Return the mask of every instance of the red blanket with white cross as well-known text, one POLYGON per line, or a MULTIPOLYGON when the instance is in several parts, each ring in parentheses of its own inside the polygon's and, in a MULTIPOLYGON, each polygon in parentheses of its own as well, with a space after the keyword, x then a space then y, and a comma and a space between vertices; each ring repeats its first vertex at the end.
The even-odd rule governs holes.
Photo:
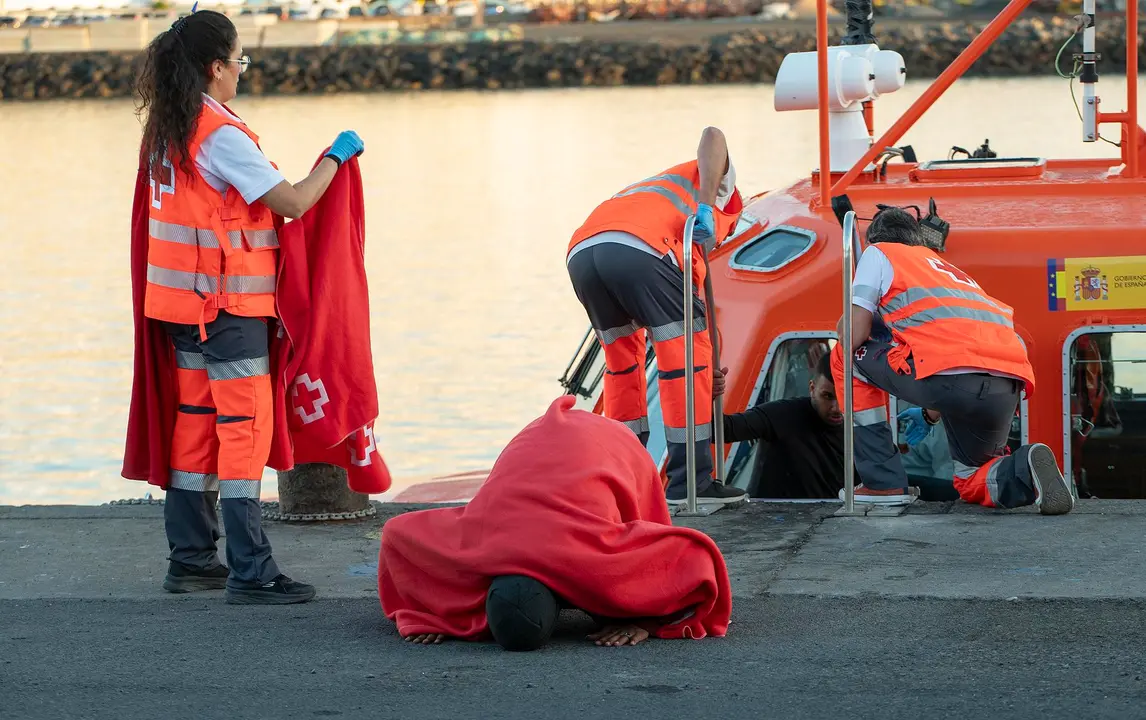
MULTIPOLYGON (((278 301, 281 322, 269 324, 275 415, 271 454, 267 466, 277 470, 289 470, 297 463, 328 463, 347 468, 349 488, 368 494, 384 493, 392 483, 372 429, 379 409, 369 341, 369 304, 364 265, 364 207, 358 162, 353 158, 340 168, 323 198, 301 218, 284 225, 278 217, 280 245, 278 301)), ((146 162, 140 157, 132 215, 131 264, 134 327, 134 373, 121 475, 166 489, 169 483, 170 444, 176 414, 174 349, 160 323, 143 316, 143 305, 149 236, 148 225, 152 188, 146 162)))
POLYGON ((546 413, 523 429, 500 454, 488 478, 467 506, 416 511, 390 519, 383 528, 379 560, 379 595, 382 608, 403 636, 431 633, 472 640, 489 638, 485 601, 492 578, 503 575, 530 575, 578 609, 607 618, 658 619, 654 635, 663 638, 699 638, 726 635, 731 609, 730 583, 723 556, 713 540, 696 529, 673 526, 656 466, 635 435, 621 423, 573 407, 572 395, 555 399, 546 413))

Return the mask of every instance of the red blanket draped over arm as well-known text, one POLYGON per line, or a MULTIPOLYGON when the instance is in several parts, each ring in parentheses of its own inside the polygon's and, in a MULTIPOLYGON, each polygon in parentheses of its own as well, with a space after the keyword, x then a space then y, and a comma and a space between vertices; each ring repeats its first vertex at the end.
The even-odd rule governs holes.
POLYGON ((384 525, 379 560, 379 595, 385 616, 395 621, 401 634, 439 633, 472 640, 489 638, 484 606, 489 584, 494 576, 517 574, 533 577, 579 609, 609 618, 676 618, 655 632, 661 638, 724 636, 730 620, 731 596, 726 564, 717 546, 705 533, 672 525, 657 469, 638 439, 623 424, 573 408, 574 398, 566 396, 554 400, 546 414, 523 429, 500 454, 487 481, 467 506, 420 511, 396 517, 384 525))

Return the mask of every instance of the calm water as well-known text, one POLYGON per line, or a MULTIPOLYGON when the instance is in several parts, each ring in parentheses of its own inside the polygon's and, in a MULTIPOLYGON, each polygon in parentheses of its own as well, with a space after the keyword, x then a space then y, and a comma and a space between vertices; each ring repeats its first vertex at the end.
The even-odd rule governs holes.
MULTIPOLYGON (((761 192, 804 175, 817 163, 815 113, 775 113, 770 86, 647 88, 236 100, 234 107, 260 135, 264 149, 292 182, 303 178, 320 150, 342 129, 357 129, 368 148, 361 160, 367 205, 367 259, 372 305, 373 347, 382 414, 376 428, 387 462, 398 479, 487 467, 507 441, 561 392, 556 380, 588 324, 563 267, 568 238, 596 203, 630 182, 692 156, 701 127, 714 123, 726 132, 743 193, 761 192)), ((139 129, 130 101, 5 104, 0 112, 0 237, 5 251, 0 276, 0 504, 96 503, 142 495, 149 487, 119 477, 131 377, 132 330, 128 265, 130 213, 139 129)), ((1107 144, 1084 144, 1065 80, 967 80, 956 85, 906 137, 921 159, 945 157, 952 144, 973 149, 987 137, 999 154, 1090 157, 1117 153, 1107 144)), ((882 129, 923 91, 925 83, 914 83, 877 103, 877 128, 882 129)), ((1100 89, 1109 110, 1122 109, 1125 81, 1104 76, 1100 89)), ((274 473, 269 471, 263 497, 275 496, 274 473)))

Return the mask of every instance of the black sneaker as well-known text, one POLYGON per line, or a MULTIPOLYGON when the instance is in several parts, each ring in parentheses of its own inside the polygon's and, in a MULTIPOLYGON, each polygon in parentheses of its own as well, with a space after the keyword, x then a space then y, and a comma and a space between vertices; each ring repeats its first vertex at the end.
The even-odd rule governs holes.
POLYGON ((229 568, 222 564, 210 569, 194 568, 171 561, 163 585, 164 589, 171 593, 187 593, 197 591, 224 589, 229 572, 229 568))
POLYGON ((239 588, 227 586, 225 600, 226 604, 257 604, 268 605, 291 604, 307 602, 315 597, 316 592, 313 586, 295 581, 281 574, 273 580, 265 584, 239 588))
MULTIPOLYGON (((743 490, 729 487, 718 481, 713 481, 705 490, 697 493, 698 503, 702 502, 706 504, 731 504, 747 500, 747 493, 743 490)), ((680 498, 667 498, 668 505, 683 505, 687 503, 687 495, 680 498)))

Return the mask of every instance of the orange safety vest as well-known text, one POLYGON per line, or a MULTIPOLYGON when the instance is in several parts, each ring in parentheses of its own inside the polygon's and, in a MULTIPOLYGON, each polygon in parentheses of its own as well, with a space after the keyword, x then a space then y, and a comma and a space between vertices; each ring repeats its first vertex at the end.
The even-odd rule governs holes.
POLYGON ((911 246, 895 243, 879 243, 878 247, 890 261, 894 271, 892 285, 879 302, 882 318, 898 345, 888 355, 889 362, 898 370, 907 371, 906 358, 910 353, 914 358, 916 377, 923 378, 954 368, 977 368, 1020 378, 1025 382, 1028 399, 1034 392, 1034 373, 1025 348, 1014 328, 1012 307, 986 294, 972 278, 925 246, 911 246))
MULTIPOLYGON (((697 212, 700 180, 698 162, 693 160, 672 167, 656 175, 629 186, 598 206, 572 237, 566 252, 571 251, 575 245, 596 234, 608 231, 622 231, 634 235, 662 253, 673 253, 679 267, 683 267, 683 233, 687 217, 697 212)), ((743 201, 737 188, 723 211, 713 206, 713 215, 717 245, 724 241, 735 227, 743 209, 743 201)), ((705 268, 698 251, 692 255, 694 276, 698 287, 705 279, 705 268)))
MULTIPOLYGON (((248 205, 237 190, 229 188, 225 196, 210 186, 196 169, 188 176, 169 156, 163 158, 161 174, 151 170, 151 185, 147 277, 143 311, 148 318, 175 323, 199 325, 201 336, 206 339, 205 324, 214 320, 222 308, 235 315, 251 317, 274 317, 278 240, 273 213, 260 202, 248 205)), ((204 102, 187 152, 193 159, 204 141, 214 131, 227 124, 239 128, 258 145, 258 138, 246 125, 220 113, 204 102)))

